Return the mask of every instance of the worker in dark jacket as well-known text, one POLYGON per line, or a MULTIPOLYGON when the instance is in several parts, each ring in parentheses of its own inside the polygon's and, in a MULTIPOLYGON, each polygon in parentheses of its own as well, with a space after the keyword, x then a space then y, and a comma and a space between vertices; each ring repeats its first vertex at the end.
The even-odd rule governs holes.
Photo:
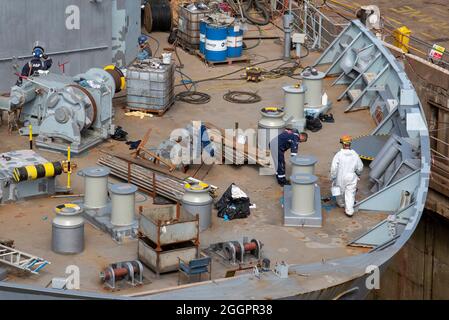
POLYGON ((277 152, 277 162, 275 158, 274 160, 276 165, 276 174, 277 182, 282 186, 290 184, 286 177, 285 162, 285 152, 290 149, 291 151, 291 156, 294 156, 298 153, 299 143, 307 141, 308 137, 307 133, 303 132, 300 133, 297 129, 286 128, 281 134, 270 143, 270 147, 272 151, 272 156, 275 157, 277 152))
MULTIPOLYGON (((28 63, 23 66, 21 73, 21 77, 29 77, 35 74, 39 69, 44 71, 50 69, 52 65, 52 59, 47 56, 43 47, 39 45, 35 45, 33 49, 33 57, 28 63)), ((18 84, 22 84, 22 78, 19 78, 18 84)))

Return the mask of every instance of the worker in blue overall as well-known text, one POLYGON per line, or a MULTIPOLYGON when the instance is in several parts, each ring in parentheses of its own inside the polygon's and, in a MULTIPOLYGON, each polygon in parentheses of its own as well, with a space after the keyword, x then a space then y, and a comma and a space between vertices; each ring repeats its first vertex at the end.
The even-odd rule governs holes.
POLYGON ((33 56, 31 60, 23 66, 21 73, 21 77, 19 79, 17 83, 19 86, 22 82, 22 78, 25 77, 29 77, 35 74, 39 70, 45 71, 50 69, 52 65, 52 59, 48 57, 45 53, 43 46, 39 45, 35 45, 32 52, 33 56))
POLYGON ((283 186, 291 183, 286 179, 285 152, 290 149, 291 151, 291 156, 296 156, 299 147, 299 143, 306 142, 308 138, 307 133, 303 132, 300 133, 297 129, 286 128, 279 136, 271 141, 270 146, 271 152, 274 159, 276 170, 276 176, 278 184, 283 186))
POLYGON ((138 39, 139 49, 140 51, 137 57, 140 61, 148 59, 152 57, 152 51, 150 45, 148 41, 148 37, 144 35, 140 35, 138 39))

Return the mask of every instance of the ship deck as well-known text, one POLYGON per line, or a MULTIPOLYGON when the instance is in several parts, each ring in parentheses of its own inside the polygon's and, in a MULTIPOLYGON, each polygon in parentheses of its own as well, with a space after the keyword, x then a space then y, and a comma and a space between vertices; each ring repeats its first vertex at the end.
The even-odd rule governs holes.
MULTIPOLYGON (((386 214, 358 212, 351 218, 346 217, 343 210, 332 205, 323 207, 323 228, 286 227, 282 226, 283 210, 281 206, 282 190, 273 176, 261 176, 256 165, 214 165, 203 179, 208 183, 217 186, 219 198, 233 181, 248 195, 256 207, 246 219, 227 221, 217 218, 214 210, 211 228, 201 233, 200 240, 202 250, 212 243, 233 240, 241 240, 244 236, 257 239, 264 244, 263 253, 272 263, 284 261, 290 264, 305 264, 365 253, 368 249, 349 247, 347 243, 371 228, 385 218, 386 214)), ((86 223, 85 228, 85 251, 76 255, 60 255, 51 251, 51 221, 55 215, 53 207, 73 199, 36 198, 0 206, 0 238, 13 239, 17 249, 43 257, 52 263, 36 275, 10 273, 6 281, 43 287, 48 286, 52 278, 64 276, 66 267, 73 264, 80 267, 81 290, 107 293, 99 279, 99 272, 113 262, 137 259, 137 241, 127 241, 120 246, 107 234, 86 223)), ((144 118, 126 116, 123 108, 126 98, 115 98, 116 123, 129 133, 128 140, 140 140, 148 128, 153 128, 148 146, 156 147, 176 128, 183 128, 192 120, 208 121, 223 128, 233 128, 236 121, 242 129, 257 127, 260 108, 267 106, 281 106, 283 102, 282 85, 296 83, 294 79, 285 77, 278 79, 267 79, 257 84, 244 81, 215 81, 199 83, 198 90, 212 95, 209 104, 197 105, 178 102, 162 117, 144 118), (234 104, 224 101, 221 96, 229 90, 247 90, 257 92, 262 98, 261 102, 254 104, 234 104)), ((367 110, 344 114, 343 110, 348 101, 335 101, 343 87, 330 87, 332 79, 326 79, 326 91, 333 104, 332 111, 336 123, 323 123, 323 129, 315 133, 309 132, 309 142, 300 145, 300 153, 315 155, 319 161, 316 168, 322 198, 330 196, 329 168, 333 156, 339 149, 339 137, 343 134, 349 134, 355 137, 368 134, 376 127, 367 110)), ((208 67, 197 58, 178 49, 184 67, 183 71, 195 80, 228 73, 246 65, 242 64, 208 67)), ((136 288, 124 287, 113 294, 130 294, 176 286, 178 277, 176 273, 162 274, 159 279, 146 267, 144 285, 136 288)), ((112 153, 129 154, 128 146, 123 142, 110 140, 73 159, 79 169, 94 165, 103 150, 112 153)), ((282 55, 283 47, 274 40, 263 40, 259 47, 249 52, 254 62, 277 58, 282 55)), ((3 139, 0 145, 0 152, 28 148, 28 139, 15 133, 9 136, 5 123, 0 129, 3 139)), ((212 279, 223 278, 228 268, 215 256, 212 267, 212 279)), ((358 186, 357 201, 370 194, 366 168, 358 186)), ((73 175, 73 194, 83 193, 83 178, 73 175)), ((61 160, 61 154, 40 150, 40 154, 49 160, 61 160)), ((320 53, 312 53, 301 61, 302 66, 311 65, 320 53)), ((167 34, 153 33, 161 41, 161 48, 170 46, 166 43, 167 34)), ((276 61, 261 66, 268 69, 281 65, 285 61, 276 61)), ((154 206, 150 198, 138 204, 148 208, 154 206)), ((65 184, 65 176, 57 178, 60 184, 65 184)), ((277 30, 272 29, 266 33, 280 35, 277 30)), ((198 167, 193 166, 187 174, 193 174, 198 167)), ((181 82, 177 74, 176 85, 181 82)), ((177 87, 180 92, 184 87, 177 87)))

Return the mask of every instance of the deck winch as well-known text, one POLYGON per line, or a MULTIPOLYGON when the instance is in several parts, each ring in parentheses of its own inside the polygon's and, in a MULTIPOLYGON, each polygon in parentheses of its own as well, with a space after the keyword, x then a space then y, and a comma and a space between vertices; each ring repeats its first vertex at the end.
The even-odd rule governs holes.
POLYGON ((137 260, 132 261, 128 261, 120 262, 112 264, 106 268, 103 272, 100 272, 100 279, 105 285, 111 289, 115 289, 118 281, 125 281, 132 286, 135 286, 143 284, 143 265, 137 260))
POLYGON ((251 260, 262 260, 262 248, 263 244, 259 241, 255 239, 251 239, 249 242, 246 237, 241 241, 229 241, 217 244, 211 246, 211 249, 216 252, 221 251, 221 256, 228 262, 232 264, 240 264, 245 263, 251 260))
POLYGON ((22 85, 12 87, 8 103, 1 104, 9 111, 20 109, 20 120, 25 126, 18 131, 23 135, 28 135, 31 124, 33 134, 38 134, 36 141, 36 146, 62 151, 66 151, 68 143, 71 147, 72 153, 79 153, 101 142, 114 133, 112 99, 115 94, 125 88, 126 83, 123 73, 114 66, 108 66, 103 69, 93 68, 82 74, 72 77, 51 73, 43 73, 23 78, 22 85))

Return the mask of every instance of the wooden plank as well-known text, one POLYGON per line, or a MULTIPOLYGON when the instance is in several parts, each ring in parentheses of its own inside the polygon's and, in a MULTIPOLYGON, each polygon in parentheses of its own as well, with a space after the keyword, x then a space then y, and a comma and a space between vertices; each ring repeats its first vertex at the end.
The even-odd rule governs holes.
POLYGON ((251 58, 249 56, 243 55, 240 57, 227 58, 226 60, 218 61, 208 61, 205 56, 206 55, 202 54, 199 50, 196 50, 195 53, 200 59, 209 65, 226 64, 230 65, 234 63, 246 62, 249 63, 251 62, 251 58))
POLYGON ((150 158, 153 158, 155 164, 159 164, 161 162, 168 166, 170 172, 174 171, 177 167, 170 162, 160 157, 156 154, 145 149, 145 145, 147 144, 151 134, 152 128, 149 128, 146 132, 144 136, 138 146, 136 151, 131 153, 132 154, 133 154, 135 159, 139 157, 144 160, 149 161, 149 159, 144 157, 146 156, 150 158))
POLYGON ((134 107, 130 107, 128 106, 124 108, 125 110, 125 112, 130 112, 137 111, 145 113, 147 113, 155 115, 159 117, 163 116, 167 110, 171 107, 172 104, 171 104, 164 109, 151 109, 134 107))
POLYGON ((186 52, 192 55, 195 55, 197 50, 197 47, 191 45, 185 42, 186 41, 180 38, 177 38, 176 43, 176 45, 186 52))
POLYGON ((153 162, 153 163, 158 164, 161 162, 165 164, 168 168, 169 172, 173 172, 176 168, 176 166, 170 162, 160 157, 154 153, 144 149, 143 149, 141 150, 140 151, 140 158, 146 161, 148 161, 150 160, 144 157, 145 156, 155 159, 153 162))
POLYGON ((146 132, 137 149, 134 154, 134 158, 137 158, 139 155, 141 150, 144 148, 148 141, 150 137, 151 131, 152 133, 152 128, 149 128, 146 132))
POLYGON ((449 188, 448 186, 434 180, 430 180, 430 181, 429 185, 431 189, 435 190, 437 192, 449 197, 449 188))

